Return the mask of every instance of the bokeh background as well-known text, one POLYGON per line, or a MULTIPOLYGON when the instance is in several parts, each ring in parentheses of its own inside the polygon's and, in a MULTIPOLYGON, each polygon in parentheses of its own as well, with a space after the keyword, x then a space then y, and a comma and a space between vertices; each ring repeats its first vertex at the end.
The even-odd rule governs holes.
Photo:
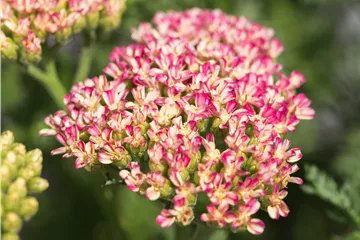
MULTIPOLYGON (((316 113, 315 120, 302 122, 291 138, 294 146, 301 147, 304 155, 300 165, 301 170, 299 175, 304 176, 304 165, 314 165, 336 180, 339 185, 346 184, 352 187, 350 191, 359 191, 360 177, 360 2, 347 0, 267 0, 128 0, 127 9, 123 18, 121 28, 112 33, 106 41, 97 44, 96 54, 92 66, 90 76, 99 75, 108 61, 108 55, 113 47, 130 43, 130 29, 143 21, 150 21, 155 12, 173 9, 182 10, 192 7, 211 8, 219 8, 229 14, 246 16, 250 19, 266 26, 273 28, 285 47, 285 51, 278 61, 284 64, 285 73, 297 69, 305 75, 307 82, 302 89, 313 102, 316 113)), ((296 185, 290 185, 287 202, 291 210, 289 217, 275 221, 263 214, 267 228, 262 236, 253 236, 247 233, 231 233, 201 229, 196 237, 191 235, 195 227, 173 227, 163 230, 156 225, 155 218, 160 210, 159 206, 129 191, 123 186, 103 186, 105 180, 102 176, 82 170, 74 170, 74 160, 50 156, 49 151, 59 145, 51 138, 38 138, 38 131, 45 126, 42 119, 57 108, 43 86, 27 75, 15 63, 1 63, 1 124, 2 130, 13 130, 17 141, 25 143, 28 149, 38 147, 44 151, 44 165, 43 176, 49 180, 50 188, 39 196, 40 210, 33 220, 25 225, 21 233, 23 240, 37 240, 48 239, 57 240, 72 239, 103 240, 127 239, 131 240, 156 239, 172 240, 179 239, 254 239, 325 240, 334 238, 341 239, 351 239, 347 236, 356 228, 354 222, 341 209, 315 195, 309 195, 296 185)), ((69 90, 73 80, 71 76, 76 69, 76 63, 82 42, 82 38, 77 38, 69 45, 60 50, 57 62, 61 79, 66 80, 65 84, 69 90)))

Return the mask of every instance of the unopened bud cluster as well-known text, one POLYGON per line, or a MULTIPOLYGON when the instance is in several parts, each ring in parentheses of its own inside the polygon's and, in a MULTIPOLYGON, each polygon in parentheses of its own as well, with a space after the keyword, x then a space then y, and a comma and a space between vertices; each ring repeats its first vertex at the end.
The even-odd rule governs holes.
POLYGON ((197 216, 209 225, 239 231, 246 229, 253 234, 261 234, 264 229, 263 221, 253 216, 262 208, 274 219, 287 216, 289 210, 283 199, 287 196, 286 188, 289 182, 301 184, 302 180, 291 175, 299 169, 296 163, 302 156, 299 148, 290 148, 290 141, 284 137, 286 133, 293 132, 301 119, 312 119, 315 111, 309 107, 311 102, 306 96, 295 92, 305 81, 302 74, 294 71, 288 76, 281 72, 282 67, 275 59, 284 49, 278 39, 274 38, 274 32, 243 17, 228 16, 218 10, 191 9, 184 12, 158 13, 153 20, 153 25, 144 22, 132 35, 137 44, 115 48, 110 56, 110 63, 103 71, 114 79, 110 81, 103 75, 76 84, 64 99, 67 109, 48 116, 44 122, 52 128, 41 130, 40 135, 54 135, 63 146, 52 151, 53 154, 63 154, 65 158, 76 157, 76 168, 84 167, 90 170, 101 169, 112 164, 120 169, 120 175, 130 190, 145 195, 150 201, 161 199, 168 202, 169 208, 162 210, 156 221, 162 227, 168 227, 175 222, 182 225, 189 225, 193 220, 198 194, 205 194, 208 200, 207 212, 197 216))
POLYGON ((1 30, 0 34, 2 58, 9 59, 19 60, 25 63, 32 62, 36 62, 41 59, 43 46, 45 46, 65 43, 72 35, 84 30, 93 31, 99 29, 107 31, 114 29, 119 25, 125 5, 125 0, 1 0, 1 30))
POLYGON ((34 194, 40 193, 47 189, 48 185, 48 181, 40 177, 42 169, 42 153, 38 148, 27 152, 24 145, 20 143, 14 143, 14 136, 12 132, 7 131, 1 134, 1 236, 3 240, 14 240, 19 239, 18 234, 22 226, 24 221, 27 221, 37 213, 39 204, 35 197, 31 196, 34 194))

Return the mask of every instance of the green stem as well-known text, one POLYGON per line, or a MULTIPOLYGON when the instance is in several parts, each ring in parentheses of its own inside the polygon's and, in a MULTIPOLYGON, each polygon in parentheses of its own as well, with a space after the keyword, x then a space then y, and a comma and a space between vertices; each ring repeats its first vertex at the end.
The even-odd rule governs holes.
POLYGON ((64 87, 58 77, 58 76, 54 60, 50 60, 46 65, 45 67, 46 71, 45 72, 33 65, 29 65, 27 69, 27 72, 41 83, 42 83, 55 102, 60 108, 64 107, 63 99, 66 92, 64 87))
POLYGON ((92 60, 92 56, 95 48, 94 49, 94 44, 90 44, 89 46, 83 47, 83 48, 80 55, 79 64, 74 80, 75 83, 83 81, 88 76, 90 69, 92 60))

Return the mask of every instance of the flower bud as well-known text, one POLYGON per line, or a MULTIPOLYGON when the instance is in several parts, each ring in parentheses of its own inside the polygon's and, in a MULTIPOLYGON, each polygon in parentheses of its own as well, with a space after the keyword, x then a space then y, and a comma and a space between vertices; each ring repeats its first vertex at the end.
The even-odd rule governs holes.
POLYGON ((44 179, 39 177, 36 177, 32 179, 28 182, 28 188, 29 192, 34 193, 40 193, 47 189, 49 185, 47 180, 44 179))
POLYGON ((104 168, 103 164, 101 164, 97 158, 93 158, 92 160, 91 158, 90 164, 86 165, 85 168, 86 170, 90 172, 95 171, 99 171, 103 169, 104 168))
POLYGON ((6 131, 1 134, 1 151, 5 151, 13 144, 14 140, 14 136, 12 132, 10 131, 6 131))
POLYGON ((125 144, 129 147, 126 148, 129 149, 130 154, 133 156, 138 157, 142 157, 145 152, 147 149, 147 145, 138 147, 135 147, 129 144, 125 144))
POLYGON ((28 166, 25 168, 19 170, 18 175, 20 177, 21 177, 27 181, 28 181, 33 178, 39 175, 36 173, 40 173, 41 171, 41 164, 40 166, 40 171, 36 171, 29 166, 28 166))
POLYGON ((40 61, 42 52, 41 43, 41 39, 37 37, 36 36, 34 32, 29 32, 27 38, 21 41, 22 47, 21 56, 21 60, 26 63, 29 62, 36 62, 40 61))
POLYGON ((94 29, 98 26, 99 20, 100 17, 98 12, 93 12, 89 13, 86 17, 88 26, 90 29, 94 29))
POLYGON ((8 212, 4 217, 3 221, 2 222, 2 230, 5 232, 18 233, 22 226, 22 221, 21 219, 16 213, 12 212, 8 212))
POLYGON ((116 166, 123 168, 127 166, 132 159, 131 156, 127 150, 125 150, 125 151, 121 153, 121 158, 113 161, 113 164, 116 166))
POLYGON ((1 190, 3 191, 7 188, 10 183, 11 179, 11 175, 9 167, 7 165, 3 164, 1 167, 0 171, 1 173, 1 190))
POLYGON ((73 33, 77 33, 83 30, 86 26, 86 17, 84 16, 80 16, 78 20, 76 21, 72 27, 73 33))
POLYGON ((205 133, 207 129, 210 122, 210 119, 202 119, 204 120, 200 120, 197 124, 200 133, 205 133))
POLYGON ((2 158, 2 166, 7 166, 7 167, 9 171, 10 177, 8 178, 13 179, 17 174, 17 165, 16 163, 17 157, 15 153, 16 152, 11 151, 9 152, 7 152, 6 156, 2 158))
POLYGON ((192 155, 191 158, 191 159, 188 170, 190 172, 188 173, 193 173, 196 169, 199 162, 200 162, 201 157, 201 153, 199 150, 197 153, 192 155))
MULTIPOLYGON (((5 211, 3 208, 2 204, 0 207, 1 219, 4 217, 5 211)), ((1 198, 1 202, 4 202, 3 195, 5 194, 2 194, 1 198)))
POLYGON ((61 42, 59 43, 64 43, 68 40, 72 33, 72 29, 69 27, 67 28, 65 28, 56 32, 55 33, 55 37, 56 41, 61 42))
POLYGON ((150 160, 149 162, 149 166, 150 170, 154 172, 159 171, 161 171, 162 174, 166 173, 166 172, 168 169, 168 163, 167 165, 166 161, 160 161, 158 164, 153 161, 150 160))
POLYGON ((35 197, 29 197, 25 199, 21 202, 20 210, 19 212, 22 217, 26 220, 29 219, 34 216, 37 212, 39 207, 39 204, 35 197))
POLYGON ((16 60, 18 56, 18 54, 17 52, 19 47, 18 46, 11 38, 7 37, 3 36, 5 37, 0 37, 1 43, 1 56, 3 59, 16 60))
POLYGON ((16 192, 11 192, 13 193, 8 193, 5 197, 3 201, 4 209, 5 210, 7 211, 18 212, 20 208, 21 203, 23 198, 20 193, 16 192))
POLYGON ((121 21, 121 18, 125 9, 126 5, 126 0, 111 0, 104 3, 105 4, 104 9, 101 14, 100 23, 102 27, 103 27, 105 31, 110 31, 118 27, 121 21))
POLYGON ((16 234, 12 233, 8 233, 3 235, 2 236, 2 240, 20 240, 19 236, 16 234))
POLYGON ((34 149, 26 153, 26 164, 35 163, 42 163, 43 157, 42 158, 42 153, 40 149, 34 149))
POLYGON ((8 193, 18 193, 21 197, 25 197, 27 194, 26 181, 22 178, 18 178, 11 184, 10 185, 8 189, 8 193))
POLYGON ((26 149, 24 145, 20 143, 14 143, 11 148, 11 151, 15 153, 16 157, 16 161, 15 163, 17 168, 19 168, 23 166, 25 162, 26 149))
POLYGON ((198 171, 195 171, 193 177, 193 181, 197 186, 199 184, 200 180, 200 178, 198 174, 198 171))
POLYGON ((221 123, 221 119, 217 117, 216 119, 215 117, 211 125, 210 132, 214 134, 215 136, 219 136, 221 133, 220 127, 219 129, 221 123))
POLYGON ((173 194, 174 193, 174 189, 171 186, 169 181, 167 180, 165 184, 161 189, 160 187, 160 191, 161 197, 166 198, 167 198, 173 194))

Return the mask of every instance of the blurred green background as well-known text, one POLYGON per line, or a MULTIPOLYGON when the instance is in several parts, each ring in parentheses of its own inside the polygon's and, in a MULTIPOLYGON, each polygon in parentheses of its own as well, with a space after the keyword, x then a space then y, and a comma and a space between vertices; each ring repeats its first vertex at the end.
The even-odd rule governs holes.
MULTIPOLYGON (((192 7, 211 8, 219 8, 229 14, 245 16, 266 26, 273 28, 286 48, 279 60, 288 74, 292 70, 300 70, 308 81, 302 89, 313 102, 316 113, 315 120, 302 122, 291 138, 294 146, 302 148, 304 156, 300 164, 300 175, 304 176, 304 165, 308 164, 315 165, 330 175, 340 184, 348 182, 354 187, 353 191, 359 191, 360 173, 360 21, 360 5, 359 1, 323 0, 278 0, 274 1, 244 0, 129 0, 121 28, 111 34, 107 41, 98 43, 90 76, 99 75, 108 61, 108 55, 113 47, 130 43, 130 29, 143 21, 150 21, 156 11, 173 9, 182 10, 192 7)), ((25 225, 21 233, 23 240, 36 239, 51 239, 55 240, 74 239, 101 240, 126 239, 134 240, 153 239, 176 240, 174 239, 191 239, 194 226, 183 228, 175 226, 165 230, 156 225, 155 218, 160 210, 159 206, 129 191, 122 186, 102 186, 105 180, 102 176, 82 170, 74 170, 74 160, 50 156, 49 151, 59 145, 51 138, 38 138, 38 131, 44 127, 43 118, 58 109, 43 87, 24 73, 20 67, 13 63, 7 63, 3 61, 1 65, 2 69, 1 106, 2 130, 12 130, 15 134, 17 142, 24 142, 29 150, 36 147, 42 149, 44 154, 44 165, 43 176, 49 180, 50 188, 40 196, 40 210, 33 220, 25 225)), ((291 210, 289 217, 275 221, 270 219, 265 213, 261 216, 267 226, 263 236, 253 236, 247 233, 232 234, 225 232, 202 229, 193 239, 265 239, 324 240, 331 239, 335 236, 345 236, 354 230, 354 225, 348 217, 333 205, 315 196, 306 194, 296 185, 290 185, 287 202, 291 210)), ((74 80, 70 78, 76 69, 76 64, 81 42, 80 37, 60 51, 57 62, 61 79, 66 80, 65 84, 68 90, 74 80)))

